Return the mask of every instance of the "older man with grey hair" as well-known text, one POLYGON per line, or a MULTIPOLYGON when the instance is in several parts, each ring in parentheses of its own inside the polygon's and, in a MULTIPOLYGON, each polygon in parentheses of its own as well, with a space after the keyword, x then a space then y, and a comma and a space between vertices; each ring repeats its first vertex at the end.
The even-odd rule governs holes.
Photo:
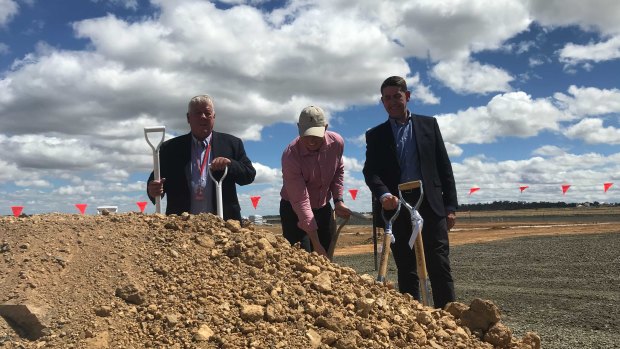
POLYGON ((209 95, 198 95, 190 100, 186 116, 191 132, 164 142, 160 149, 161 181, 156 181, 152 172, 147 183, 147 194, 154 203, 156 195, 167 196, 166 214, 180 214, 185 211, 194 214, 205 212, 215 213, 217 209, 215 193, 215 184, 208 174, 210 168, 216 178, 221 178, 224 169, 229 168, 222 184, 223 218, 241 220, 240 208, 235 185, 245 185, 253 182, 256 172, 247 156, 241 139, 231 135, 214 131, 216 113, 213 100, 209 95))

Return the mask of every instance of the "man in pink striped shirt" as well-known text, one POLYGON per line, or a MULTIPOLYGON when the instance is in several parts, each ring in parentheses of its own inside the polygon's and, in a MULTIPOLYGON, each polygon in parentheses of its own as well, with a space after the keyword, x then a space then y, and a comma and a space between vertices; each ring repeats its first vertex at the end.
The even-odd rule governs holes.
POLYGON ((344 166, 342 157, 344 148, 344 142, 341 136, 334 132, 328 131, 324 113, 320 107, 310 106, 303 109, 300 115, 298 124, 299 134, 286 148, 282 155, 283 186, 281 190, 280 215, 283 233, 284 237, 292 244, 300 242, 302 248, 309 252, 315 251, 320 255, 327 256, 327 251, 331 242, 330 229, 332 218, 332 208, 329 202, 333 197, 336 215, 343 217, 349 217, 350 213, 343 200, 343 188, 344 166))

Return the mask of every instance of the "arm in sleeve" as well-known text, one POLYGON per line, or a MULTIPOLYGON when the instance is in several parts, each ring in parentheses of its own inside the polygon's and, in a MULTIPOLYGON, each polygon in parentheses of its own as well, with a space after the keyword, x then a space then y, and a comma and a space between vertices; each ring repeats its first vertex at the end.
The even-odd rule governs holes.
POLYGON ((256 175, 256 171, 253 166, 251 161, 247 156, 241 139, 236 139, 236 144, 234 147, 234 154, 229 167, 227 176, 229 176, 239 185, 246 185, 252 183, 254 180, 256 175))
POLYGON ((333 198, 343 198, 344 188, 344 164, 343 160, 344 142, 343 138, 338 138, 336 142, 338 150, 336 160, 337 161, 334 175, 330 184, 330 190, 333 198))

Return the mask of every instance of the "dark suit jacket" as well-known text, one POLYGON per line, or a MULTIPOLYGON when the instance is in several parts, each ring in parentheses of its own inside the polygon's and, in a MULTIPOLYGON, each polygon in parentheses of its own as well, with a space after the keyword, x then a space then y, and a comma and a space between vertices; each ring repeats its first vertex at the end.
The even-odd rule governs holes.
MULTIPOLYGON (((167 179, 164 183, 164 192, 167 197, 166 214, 180 214, 184 212, 190 212, 191 201, 190 192, 190 173, 191 147, 192 139, 190 133, 169 140, 163 143, 160 149, 160 167, 161 177, 167 179)), ((223 215, 225 220, 230 219, 241 220, 240 209, 236 189, 236 184, 245 185, 253 182, 256 172, 246 154, 241 139, 228 134, 212 131, 212 158, 225 157, 231 160, 227 175, 222 184, 223 215)), ((213 207, 216 208, 216 192, 215 183, 210 180, 213 190, 213 207)), ((223 171, 213 172, 216 179, 221 178, 223 171)), ((151 173, 148 182, 153 180, 155 174, 151 173)), ((150 197, 151 201, 155 202, 154 198, 150 197)))
MULTIPOLYGON (((441 134, 439 127, 435 118, 421 115, 413 115, 413 125, 420 162, 423 186, 425 198, 435 214, 441 217, 446 216, 446 206, 454 209, 458 207, 456 187, 451 164, 441 134)), ((401 173, 396 152, 396 146, 389 120, 366 132, 366 159, 363 170, 366 183, 369 187, 374 197, 378 198, 387 192, 397 196, 401 173)), ((380 204, 373 207, 374 217, 380 217, 380 204)), ((383 226, 383 220, 378 218, 376 222, 379 226, 383 226)))

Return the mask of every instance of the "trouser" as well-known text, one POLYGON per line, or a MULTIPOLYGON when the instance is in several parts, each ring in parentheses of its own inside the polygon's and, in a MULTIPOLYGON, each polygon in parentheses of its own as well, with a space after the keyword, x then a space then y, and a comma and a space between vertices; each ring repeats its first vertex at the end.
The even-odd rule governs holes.
MULTIPOLYGON (((312 245, 308 236, 304 230, 300 229, 297 225, 299 220, 290 202, 282 199, 280 202, 280 216, 283 234, 284 237, 293 245, 299 241, 301 248, 309 252, 313 251, 312 245)), ((329 203, 318 209, 313 209, 312 211, 318 227, 318 237, 321 244, 324 248, 327 251, 331 242, 330 226, 332 218, 332 208, 329 203)))
MULTIPOLYGON (((447 303, 455 300, 454 284, 452 278, 449 257, 449 244, 447 224, 445 217, 437 216, 430 207, 424 198, 419 211, 424 220, 422 235, 424 247, 426 266, 431 285, 434 305, 437 308, 443 308, 447 303)), ((417 274, 415 250, 409 247, 408 243, 412 232, 411 217, 408 210, 403 206, 398 217, 393 224, 393 232, 396 242, 391 245, 393 255, 397 268, 399 290, 403 293, 408 293, 420 301, 420 290, 419 279, 417 274)), ((406 201, 413 206, 418 198, 404 196, 406 201)))

